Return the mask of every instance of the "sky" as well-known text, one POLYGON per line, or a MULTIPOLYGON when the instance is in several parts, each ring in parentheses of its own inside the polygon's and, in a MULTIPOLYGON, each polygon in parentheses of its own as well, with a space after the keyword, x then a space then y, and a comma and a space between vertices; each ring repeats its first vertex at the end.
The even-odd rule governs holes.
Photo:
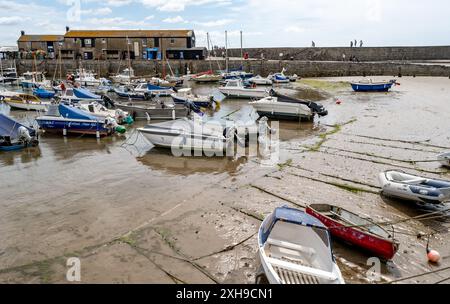
POLYGON ((194 29, 197 40, 197 46, 206 46, 206 33, 210 32, 212 44, 220 46, 226 45, 224 30, 228 30, 229 48, 240 48, 240 31, 243 31, 244 47, 308 47, 314 41, 317 47, 336 46, 350 46, 351 40, 363 40, 365 46, 404 46, 427 45, 450 45, 450 1, 446 0, 257 0, 45 0, 41 1, 11 0, 0 0, 0 46, 15 45, 22 29, 28 34, 64 34, 66 25, 73 29, 194 29))

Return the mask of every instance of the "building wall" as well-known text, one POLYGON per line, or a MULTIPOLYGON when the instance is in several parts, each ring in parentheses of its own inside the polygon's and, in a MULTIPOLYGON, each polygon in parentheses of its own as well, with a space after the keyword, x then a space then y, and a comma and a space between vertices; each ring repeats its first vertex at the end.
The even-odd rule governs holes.
MULTIPOLYGON (((392 62, 379 62, 353 63, 349 62, 297 61, 277 61, 256 60, 252 61, 244 61, 244 70, 265 76, 271 73, 280 72, 283 68, 287 68, 287 74, 296 74, 302 77, 328 77, 351 76, 368 76, 381 75, 390 77, 394 77, 400 74, 404 76, 433 76, 450 77, 450 66, 391 63, 392 62)), ((84 68, 96 71, 100 71, 101 77, 106 77, 116 73, 120 70, 126 68, 126 63, 120 60, 110 60, 108 61, 89 61, 83 64, 84 68)), ((206 71, 210 69, 209 62, 204 60, 172 60, 170 64, 175 73, 184 74, 187 66, 193 74, 206 71)), ((131 65, 135 71, 137 76, 153 76, 162 73, 163 69, 163 62, 159 61, 133 60, 131 65)), ((57 60, 39 60, 37 64, 39 71, 46 71, 51 77, 56 68, 57 60)), ((75 71, 78 67, 78 62, 74 60, 62 60, 62 71, 63 77, 68 72, 75 71)), ((33 60, 18 60, 16 64, 20 74, 32 69, 33 60)), ((241 65, 241 61, 230 61, 230 68, 236 68, 241 65)), ((225 61, 213 62, 214 69, 219 64, 223 70, 225 65, 225 61)), ((169 71, 168 65, 166 63, 166 71, 169 71)))
MULTIPOLYGON (((357 48, 343 47, 317 48, 248 48, 244 49, 244 53, 248 53, 251 58, 261 58, 262 53, 265 59, 273 60, 277 60, 281 59, 288 60, 292 58, 295 60, 316 61, 341 61, 344 53, 347 59, 354 55, 359 61, 382 61, 395 60, 399 61, 406 60, 450 60, 450 46, 432 46, 428 47, 369 47, 357 48), (282 58, 279 54, 283 54, 282 58)), ((241 49, 229 49, 229 57, 240 57, 241 49)))

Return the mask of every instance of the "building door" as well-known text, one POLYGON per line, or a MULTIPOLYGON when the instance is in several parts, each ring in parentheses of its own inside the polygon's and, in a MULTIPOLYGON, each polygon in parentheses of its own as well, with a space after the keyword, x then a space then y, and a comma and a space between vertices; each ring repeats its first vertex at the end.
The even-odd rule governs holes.
POLYGON ((135 56, 139 54, 140 54, 139 42, 134 42, 134 52, 135 56))
POLYGON ((84 57, 83 55, 84 60, 92 60, 93 58, 93 53, 91 52, 84 52, 84 57))

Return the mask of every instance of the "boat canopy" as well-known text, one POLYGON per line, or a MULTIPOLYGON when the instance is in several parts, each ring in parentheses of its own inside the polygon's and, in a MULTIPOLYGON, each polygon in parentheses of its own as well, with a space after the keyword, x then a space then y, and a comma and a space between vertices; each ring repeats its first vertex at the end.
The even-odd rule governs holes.
POLYGON ((96 117, 89 114, 84 111, 74 107, 69 106, 62 104, 60 104, 58 108, 59 112, 60 113, 62 117, 71 119, 90 120, 97 121, 100 120, 96 117))
POLYGON ((162 87, 150 84, 148 84, 147 87, 149 91, 162 90, 170 90, 170 88, 166 87, 162 87))
POLYGON ((36 130, 35 130, 31 128, 27 127, 11 118, 1 113, 0 114, 0 137, 11 137, 11 139, 15 139, 15 138, 19 137, 19 131, 18 131, 20 127, 25 127, 29 132, 30 136, 36 136, 36 130))
POLYGON ((74 94, 77 98, 84 99, 101 99, 101 96, 95 94, 86 89, 80 88, 74 88, 73 90, 74 94))
POLYGON ((319 228, 327 229, 322 222, 311 216, 305 213, 298 210, 287 207, 280 207, 275 210, 274 215, 274 221, 283 221, 304 226, 319 228))

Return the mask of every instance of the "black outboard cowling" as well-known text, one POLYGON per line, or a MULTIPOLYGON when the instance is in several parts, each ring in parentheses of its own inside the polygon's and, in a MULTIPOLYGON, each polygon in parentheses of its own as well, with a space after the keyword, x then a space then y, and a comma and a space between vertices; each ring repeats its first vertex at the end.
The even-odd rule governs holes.
POLYGON ((105 106, 108 108, 110 108, 111 105, 111 108, 115 108, 115 103, 112 99, 105 95, 102 98, 103 101, 105 106))
POLYGON ((314 114, 318 114, 320 116, 325 116, 329 115, 327 110, 322 104, 310 101, 307 101, 294 98, 283 95, 276 92, 275 90, 271 89, 270 94, 270 96, 275 97, 277 97, 279 102, 294 103, 298 103, 303 104, 307 106, 311 109, 314 114))

